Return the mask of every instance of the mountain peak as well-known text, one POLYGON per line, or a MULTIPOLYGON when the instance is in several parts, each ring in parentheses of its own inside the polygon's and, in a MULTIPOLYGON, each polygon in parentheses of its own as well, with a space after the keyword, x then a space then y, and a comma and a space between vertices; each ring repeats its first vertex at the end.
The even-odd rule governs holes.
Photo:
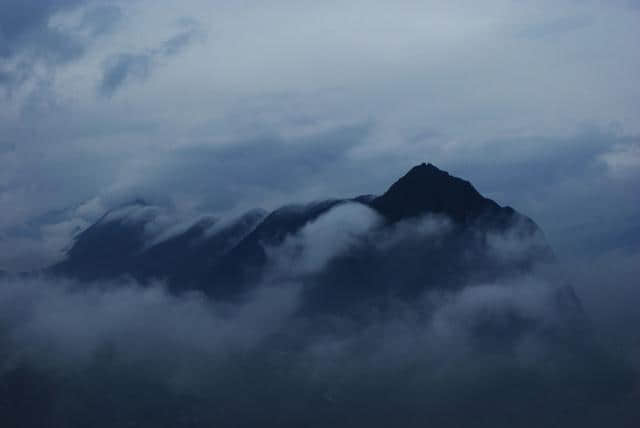
POLYGON ((476 218, 489 211, 495 210, 500 207, 493 201, 484 197, 467 181, 454 176, 430 163, 421 163, 411 169, 391 186, 384 194, 373 201, 372 205, 393 223, 406 218, 416 217, 431 213, 445 215, 459 223, 465 223, 476 218))
POLYGON ((420 164, 415 166, 409 170, 405 176, 415 175, 434 174, 440 174, 444 175, 449 176, 448 172, 441 170, 431 163, 426 163, 424 162, 420 164))

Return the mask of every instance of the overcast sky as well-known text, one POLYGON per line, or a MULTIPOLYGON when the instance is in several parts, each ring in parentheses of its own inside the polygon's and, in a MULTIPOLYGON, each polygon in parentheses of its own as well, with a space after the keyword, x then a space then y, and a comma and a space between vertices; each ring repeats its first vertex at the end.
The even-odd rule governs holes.
POLYGON ((19 270, 45 265, 68 243, 71 234, 110 207, 129 198, 143 197, 184 212, 233 213, 255 207, 271 209, 288 202, 380 192, 412 166, 425 160, 473 182, 481 192, 530 216, 542 226, 553 245, 562 247, 581 239, 606 247, 623 247, 640 234, 640 120, 640 2, 632 0, 600 1, 302 1, 157 1, 0 0, 0 268, 19 270))

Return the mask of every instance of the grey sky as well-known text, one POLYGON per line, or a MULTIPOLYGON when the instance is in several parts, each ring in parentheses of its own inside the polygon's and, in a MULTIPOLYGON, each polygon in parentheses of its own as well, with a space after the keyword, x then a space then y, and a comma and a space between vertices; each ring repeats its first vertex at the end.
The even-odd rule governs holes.
POLYGON ((13 270, 45 265, 68 241, 70 234, 116 202, 134 195, 159 199, 187 211, 225 214, 259 206, 268 209, 287 202, 379 192, 413 165, 426 160, 472 181, 480 191, 527 214, 539 222, 554 245, 567 247, 588 229, 597 242, 616 247, 627 230, 637 230, 640 175, 640 87, 636 84, 639 71, 640 9, 631 1, 490 1, 486 2, 404 1, 278 1, 274 2, 148 1, 1 1, 0 27, 0 253, 0 266, 13 270))

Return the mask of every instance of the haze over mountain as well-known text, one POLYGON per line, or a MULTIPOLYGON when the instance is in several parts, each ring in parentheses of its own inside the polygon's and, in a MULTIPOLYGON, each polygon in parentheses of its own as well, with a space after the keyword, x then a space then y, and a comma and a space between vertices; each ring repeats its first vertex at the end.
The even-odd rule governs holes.
MULTIPOLYGON (((493 280, 497 276, 510 274, 550 258, 551 252, 539 229, 531 219, 480 195, 469 182, 452 176, 432 165, 424 163, 413 168, 378 197, 358 197, 351 199, 330 199, 302 205, 288 205, 269 213, 253 210, 235 219, 223 221, 205 217, 183 230, 156 230, 150 235, 162 210, 138 200, 109 212, 77 236, 64 261, 50 268, 48 272, 85 281, 111 280, 129 276, 142 283, 165 279, 173 291, 200 290, 213 297, 233 297, 260 283, 274 263, 268 252, 285 244, 318 219, 342 208, 363 211, 362 219, 353 219, 366 227, 343 251, 327 261, 327 265, 307 276, 330 276, 320 280, 324 300, 328 298, 328 287, 333 289, 330 305, 339 305, 345 299, 361 301, 377 293, 415 297, 426 289, 460 287, 471 274, 478 280, 493 280), (489 248, 497 239, 518 239, 530 246, 525 252, 511 254, 506 261, 494 255, 489 248), (405 226, 430 221, 434 230, 424 236, 395 238, 405 226), (412 278, 399 281, 395 278, 397 269, 414 272, 412 278)), ((326 232, 338 235, 338 239, 349 238, 350 230, 340 230, 326 232)))

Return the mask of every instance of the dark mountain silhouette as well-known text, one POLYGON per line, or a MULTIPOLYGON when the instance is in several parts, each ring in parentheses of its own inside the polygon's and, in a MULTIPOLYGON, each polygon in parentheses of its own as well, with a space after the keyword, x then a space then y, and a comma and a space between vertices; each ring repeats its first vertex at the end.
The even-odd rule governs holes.
POLYGON ((550 257, 551 252, 538 228, 532 220, 481 195, 469 182, 450 175, 430 164, 424 163, 413 168, 395 183, 381 196, 364 195, 351 199, 333 199, 302 205, 285 206, 267 214, 261 211, 252 211, 232 221, 221 222, 211 218, 205 218, 169 238, 153 243, 146 232, 158 214, 155 208, 138 201, 110 212, 78 236, 64 261, 50 268, 51 273, 89 281, 130 276, 143 283, 158 279, 166 280, 173 291, 196 289, 213 296, 227 298, 240 295, 260 281, 271 268, 268 249, 277 248, 309 224, 338 206, 350 203, 369 207, 380 215, 382 223, 344 252, 338 254, 319 272, 301 274, 299 279, 308 285, 307 294, 314 305, 338 308, 367 296, 378 297, 391 295, 402 298, 414 297, 427 288, 451 288, 465 283, 471 279, 484 280, 530 268, 532 264, 550 257), (513 257, 496 257, 489 246, 495 236, 530 241, 524 252, 520 251, 513 257), (422 237, 412 231, 425 216, 443 219, 450 227, 436 239, 422 237), (381 245, 391 235, 404 234, 402 239, 381 245))
POLYGON ((184 289, 192 286, 195 278, 203 277, 211 267, 214 261, 236 245, 263 219, 266 213, 261 210, 253 210, 231 221, 222 222, 210 217, 202 218, 183 231, 154 244, 146 230, 158 215, 155 208, 137 202, 107 213, 93 225, 78 235, 65 260, 49 269, 54 274, 73 277, 85 281, 91 281, 129 276, 143 282, 159 279, 167 280, 171 283, 180 283, 184 289))
POLYGON ((123 206, 107 212, 96 222, 77 236, 73 245, 68 252, 66 260, 52 268, 52 272, 74 277, 81 280, 91 280, 114 277, 122 273, 129 266, 131 261, 143 248, 145 244, 144 226, 153 214, 153 208, 141 201, 135 201, 131 204, 123 206), (126 216, 131 210, 135 210, 138 216, 126 216))
POLYGON ((480 195, 469 182, 452 176, 430 164, 424 163, 413 168, 405 175, 397 181, 381 196, 372 201, 372 205, 388 219, 393 222, 430 213, 446 215, 458 223, 465 223, 476 219, 486 213, 497 213, 500 209, 497 203, 480 195))
POLYGON ((517 213, 510 207, 501 207, 494 201, 484 197, 467 181, 450 175, 431 164, 422 164, 414 167, 405 175, 397 181, 381 196, 371 201, 371 205, 391 222, 395 222, 425 215, 427 213, 444 215, 460 225, 473 225, 488 228, 503 229, 510 226, 516 221, 523 221, 529 224, 530 232, 534 232, 537 227, 531 220, 517 213))

